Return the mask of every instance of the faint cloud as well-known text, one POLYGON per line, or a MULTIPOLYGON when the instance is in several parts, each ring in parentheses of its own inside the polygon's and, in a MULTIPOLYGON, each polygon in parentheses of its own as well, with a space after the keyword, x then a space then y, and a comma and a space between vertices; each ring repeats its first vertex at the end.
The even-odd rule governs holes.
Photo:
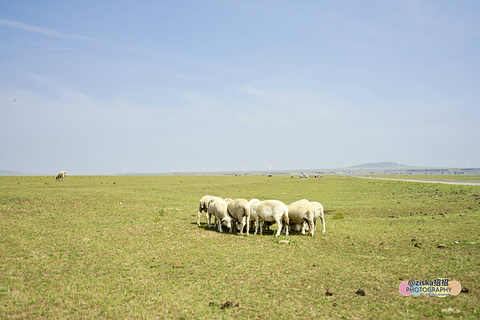
POLYGON ((49 36, 66 38, 69 37, 65 34, 55 30, 41 27, 33 26, 25 24, 10 20, 2 19, 0 19, 0 24, 6 26, 23 30, 31 32, 38 33, 49 36))
POLYGON ((30 25, 10 20, 0 19, 0 25, 2 25, 22 30, 40 34, 47 36, 69 39, 76 39, 89 41, 94 42, 99 42, 98 40, 93 38, 81 36, 66 34, 62 32, 52 29, 43 27, 35 26, 30 25))
POLYGON ((299 93, 294 94, 286 92, 274 91, 254 87, 249 85, 245 85, 238 88, 236 91, 247 95, 261 100, 266 101, 271 105, 276 107, 283 106, 290 106, 294 103, 300 101, 306 102, 307 98, 309 100, 306 96, 299 93))
POLYGON ((70 102, 77 101, 83 101, 89 98, 85 93, 77 91, 71 89, 71 88, 61 85, 55 81, 47 77, 31 73, 25 75, 35 83, 40 86, 44 89, 44 93, 53 95, 56 99, 54 100, 64 100, 70 102))
POLYGON ((90 37, 69 34, 54 29, 37 26, 30 25, 15 21, 11 20, 4 19, 0 19, 0 24, 5 26, 18 29, 51 37, 64 39, 69 40, 78 40, 83 41, 110 46, 127 51, 133 51, 148 52, 150 51, 140 48, 134 47, 113 43, 90 37))
POLYGON ((188 91, 184 91, 180 93, 180 97, 183 99, 190 105, 202 107, 210 106, 216 104, 216 102, 212 99, 208 97, 206 97, 197 93, 188 91))
POLYGON ((179 79, 184 80, 196 82, 211 82, 215 79, 209 77, 193 75, 182 74, 178 74, 174 76, 179 79))
POLYGON ((273 93, 266 90, 253 87, 249 85, 244 85, 246 86, 239 87, 236 91, 250 95, 266 98, 271 98, 273 93))

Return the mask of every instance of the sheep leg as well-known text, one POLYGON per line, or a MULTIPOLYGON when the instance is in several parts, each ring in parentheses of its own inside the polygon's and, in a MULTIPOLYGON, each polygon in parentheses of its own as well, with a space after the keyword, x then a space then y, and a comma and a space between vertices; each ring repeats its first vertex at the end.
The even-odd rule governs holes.
MULTIPOLYGON (((277 231, 276 236, 278 237, 280 234, 282 230, 282 222, 280 217, 276 218, 275 218, 277 225, 277 231)), ((288 236, 288 232, 287 230, 287 234, 288 236)))
POLYGON ((314 235, 315 228, 313 220, 309 220, 308 223, 310 229, 309 231, 311 232, 309 232, 311 236, 315 236, 314 235))
POLYGON ((284 235, 288 236, 289 232, 289 225, 290 221, 287 215, 286 218, 284 215, 284 222, 286 230, 286 234, 284 235))
POLYGON ((211 226, 211 219, 212 215, 207 213, 207 224, 210 229, 211 226))
POLYGON ((325 221, 323 213, 320 217, 322 221, 323 227, 323 231, 321 232, 325 233, 325 221))
POLYGON ((240 234, 243 235, 243 230, 245 226, 245 222, 244 218, 242 218, 240 224, 240 234))
POLYGON ((233 233, 235 233, 236 235, 237 231, 239 231, 241 235, 242 233, 242 228, 241 230, 242 224, 243 223, 239 220, 237 220, 234 218, 232 227, 233 231, 233 233), (240 228, 238 227, 239 223, 241 227, 240 228))
POLYGON ((251 216, 247 215, 246 220, 246 231, 247 235, 249 235, 250 223, 250 217, 251 216))
POLYGON ((198 211, 197 216, 197 225, 200 226, 200 223, 201 213, 202 212, 198 211))
POLYGON ((197 215, 197 225, 200 226, 200 222, 202 209, 202 205, 200 202, 199 209, 197 215))
POLYGON ((306 221, 303 221, 302 228, 302 233, 304 236, 308 225, 306 221))

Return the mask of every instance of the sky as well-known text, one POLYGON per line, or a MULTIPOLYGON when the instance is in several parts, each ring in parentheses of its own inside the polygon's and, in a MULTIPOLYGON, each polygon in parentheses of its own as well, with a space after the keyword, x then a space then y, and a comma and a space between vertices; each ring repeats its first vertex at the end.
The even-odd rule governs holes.
POLYGON ((419 166, 480 167, 480 2, 475 0, 324 1, 244 0, 113 1, 54 1, 0 0, 0 170, 53 175, 63 170, 72 175, 119 174, 127 172, 180 172, 290 170, 339 167, 386 161, 419 166))

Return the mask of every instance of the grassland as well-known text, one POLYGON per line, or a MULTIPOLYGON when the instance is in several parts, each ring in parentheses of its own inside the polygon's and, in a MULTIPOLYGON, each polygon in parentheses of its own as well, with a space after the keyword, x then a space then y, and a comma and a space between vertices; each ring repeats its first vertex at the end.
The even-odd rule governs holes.
POLYGON ((329 318, 434 319, 442 318, 469 319, 480 317, 479 269, 480 265, 480 187, 362 179, 348 177, 328 176, 322 179, 301 179, 282 176, 139 176, 69 176, 65 182, 56 182, 53 177, 0 177, 0 319, 64 318, 240 319, 296 319, 329 318), (206 227, 204 215, 200 228, 196 224, 198 201, 205 193, 234 198, 278 199, 288 203, 303 198, 322 202, 326 210, 326 233, 317 232, 313 238, 297 234, 275 238, 272 231, 262 235, 221 234, 206 227), (444 278, 459 281, 470 292, 444 298, 422 296, 402 296, 398 289, 400 282, 411 279, 430 280, 444 278), (356 295, 357 289, 364 289, 365 296, 356 295), (331 296, 324 294, 329 287, 334 292, 331 296), (446 248, 437 248, 438 244, 446 244, 446 248), (441 312, 449 307, 454 312, 441 312))
POLYGON ((478 175, 370 175, 368 176, 384 178, 404 179, 429 180, 452 180, 471 181, 473 182, 480 181, 480 176, 478 175))

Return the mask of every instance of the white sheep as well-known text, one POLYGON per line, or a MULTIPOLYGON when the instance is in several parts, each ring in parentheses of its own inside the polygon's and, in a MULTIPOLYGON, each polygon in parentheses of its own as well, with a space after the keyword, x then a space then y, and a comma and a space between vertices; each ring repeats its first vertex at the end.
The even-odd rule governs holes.
POLYGON ((252 199, 249 201, 249 202, 250 207, 253 203, 261 201, 258 199, 254 199, 256 198, 252 199))
POLYGON ((227 206, 227 210, 229 214, 232 218, 238 222, 237 227, 238 225, 241 234, 243 234, 243 230, 246 224, 247 228, 246 234, 249 235, 250 213, 250 205, 247 199, 237 199, 231 201, 227 206))
MULTIPOLYGON (((316 227, 318 218, 322 219, 323 228, 322 232, 325 233, 325 221, 323 205, 318 202, 311 202, 315 209, 314 222, 314 231, 316 231, 316 227)), ((290 225, 291 229, 295 230, 295 231, 299 232, 301 231, 305 235, 305 231, 310 229, 307 222, 304 221, 301 225, 300 223, 295 223, 290 225)))
POLYGON ((323 227, 323 231, 321 232, 325 233, 325 223, 324 210, 323 205, 318 202, 311 202, 315 209, 314 221, 315 223, 315 230, 316 228, 317 220, 319 217, 322 221, 323 227))
MULTIPOLYGON (((251 211, 250 209, 250 228, 256 227, 255 226, 256 222, 256 218, 254 217, 252 212, 251 211)), ((258 199, 254 199, 256 198, 249 200, 249 204, 250 208, 253 203, 261 201, 258 199)))
POLYGON ((62 181, 65 181, 66 171, 61 171, 61 173, 60 171, 56 177, 57 182, 60 179, 62 179, 62 181))
POLYGON ((208 227, 211 227, 211 215, 208 214, 208 207, 209 203, 215 199, 221 199, 221 198, 214 196, 208 195, 204 195, 200 200, 199 205, 199 209, 197 215, 197 225, 201 226, 200 225, 201 212, 205 212, 206 214, 207 223, 208 227))
POLYGON ((215 225, 216 224, 218 223, 218 228, 219 232, 223 232, 222 228, 222 224, 223 224, 228 228, 230 233, 232 232, 232 218, 228 215, 227 208, 227 201, 224 201, 226 200, 220 198, 216 198, 211 201, 208 206, 207 213, 216 217, 215 225))
POLYGON ((277 224, 277 232, 276 236, 279 236, 282 230, 283 225, 285 225, 286 235, 288 235, 289 215, 287 206, 283 202, 276 200, 267 200, 263 201, 254 202, 251 206, 250 211, 252 216, 255 217, 255 235, 260 227, 260 234, 263 234, 263 221, 275 221, 277 224))
POLYGON ((312 203, 305 199, 304 199, 293 202, 289 205, 287 205, 288 209, 290 223, 295 224, 299 224, 303 225, 302 234, 305 234, 305 223, 307 223, 309 228, 309 232, 312 237, 314 234, 314 225, 315 207, 312 203))
MULTIPOLYGON (((249 226, 251 230, 252 229, 255 227, 256 219, 253 215, 253 214, 250 210, 250 222, 249 226)), ((236 225, 238 231, 240 228, 242 224, 246 225, 246 216, 245 218, 244 216, 243 221, 239 222, 238 221, 236 225)), ((251 199, 249 202, 250 209, 253 203, 261 201, 258 199, 251 199)), ((270 223, 269 221, 268 223, 270 223)))

